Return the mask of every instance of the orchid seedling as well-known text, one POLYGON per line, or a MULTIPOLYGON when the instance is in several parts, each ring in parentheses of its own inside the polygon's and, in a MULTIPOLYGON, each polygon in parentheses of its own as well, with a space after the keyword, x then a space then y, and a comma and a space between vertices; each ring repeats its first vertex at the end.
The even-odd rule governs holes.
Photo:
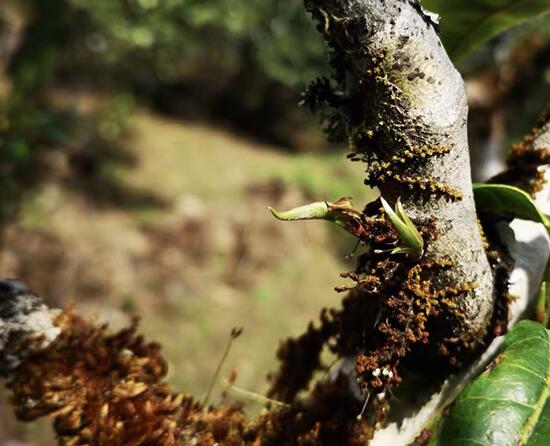
POLYGON ((400 237, 400 245, 390 251, 393 254, 404 254, 413 259, 417 259, 422 256, 424 249, 424 242, 421 235, 404 210, 399 197, 396 203, 395 212, 390 206, 385 199, 381 197, 381 201, 387 216, 390 222, 400 237))

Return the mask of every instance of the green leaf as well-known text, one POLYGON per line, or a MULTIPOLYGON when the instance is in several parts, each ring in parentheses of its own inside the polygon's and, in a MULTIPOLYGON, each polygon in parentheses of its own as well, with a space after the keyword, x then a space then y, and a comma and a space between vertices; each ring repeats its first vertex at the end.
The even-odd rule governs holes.
POLYGON ((280 220, 286 221, 309 220, 319 219, 332 221, 334 216, 330 214, 328 204, 327 202, 315 202, 286 211, 279 212, 269 206, 268 208, 275 217, 280 220))
POLYGON ((550 444, 550 362, 549 333, 541 324, 531 321, 521 321, 507 334, 499 354, 486 370, 461 393, 440 425, 440 430, 430 446, 546 446, 550 444))
POLYGON ((550 233, 550 221, 546 215, 541 211, 532 199, 529 194, 516 187, 502 184, 478 184, 473 185, 474 196, 477 209, 480 211, 496 212, 510 215, 518 218, 542 223, 550 233))
POLYGON ((381 201, 385 211, 390 221, 400 237, 401 246, 392 250, 392 253, 397 254, 402 253, 414 258, 418 258, 422 255, 424 246, 423 239, 415 226, 405 212, 399 199, 397 200, 396 207, 396 211, 395 213, 385 199, 381 197, 381 201))
POLYGON ((442 40, 451 58, 456 60, 483 44, 484 42, 510 28, 520 24, 540 14, 550 11, 550 0, 422 0, 422 4, 428 9, 439 14, 441 18, 442 40))
POLYGON ((398 197, 396 204, 396 213, 406 225, 415 239, 416 241, 416 246, 419 246, 422 250, 423 246, 423 240, 415 225, 412 222, 406 213, 399 198, 398 197))
POLYGON ((286 211, 280 212, 268 207, 271 212, 277 219, 285 221, 314 220, 325 220, 333 222, 337 224, 358 237, 360 233, 362 214, 353 208, 350 197, 343 197, 334 203, 324 202, 315 202, 286 211))

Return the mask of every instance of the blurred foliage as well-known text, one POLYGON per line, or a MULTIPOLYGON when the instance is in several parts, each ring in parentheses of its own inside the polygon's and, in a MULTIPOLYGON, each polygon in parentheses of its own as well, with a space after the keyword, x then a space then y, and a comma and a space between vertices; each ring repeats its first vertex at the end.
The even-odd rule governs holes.
POLYGON ((140 69, 136 74, 154 76, 157 82, 165 82, 176 79, 195 70, 217 67, 224 71, 205 74, 224 77, 229 73, 240 70, 245 61, 248 68, 253 67, 268 77, 290 86, 303 84, 325 69, 324 43, 314 28, 313 22, 307 16, 300 1, 286 0, 119 0, 112 1, 68 0, 70 6, 81 14, 83 27, 79 28, 79 36, 83 51, 78 55, 83 58, 93 57, 99 63, 117 65, 124 62, 127 66, 140 69), (136 65, 146 59, 151 65, 136 65))
POLYGON ((46 174, 47 164, 46 160, 48 152, 62 142, 65 136, 61 130, 69 121, 60 113, 38 109, 27 113, 3 115, 3 129, 0 135, 0 225, 16 215, 17 206, 26 191, 31 190, 46 174))
POLYGON ((507 30, 539 15, 550 11, 550 0, 528 0, 524 1, 506 0, 497 2, 489 0, 481 0, 466 2, 462 0, 422 0, 422 4, 428 9, 437 13, 441 16, 442 40, 450 56, 454 59, 459 59, 478 47, 491 38, 507 30))
MULTIPOLYGON (((125 121, 136 99, 172 116, 205 119, 229 123, 236 129, 284 147, 307 149, 322 146, 322 138, 312 117, 297 107, 301 89, 307 81, 328 72, 324 43, 304 9, 301 1, 285 0, 3 0, 0 4, 0 86, 7 85, 0 111, 0 222, 13 215, 20 199, 52 169, 52 153, 61 154, 72 171, 73 179, 82 178, 81 184, 71 183, 77 190, 87 190, 83 185, 105 184, 102 195, 105 199, 116 182, 108 163, 130 162, 116 145, 125 132, 125 121), (54 103, 55 89, 81 90, 115 99, 100 110, 82 112, 54 103)), ((492 58, 483 56, 484 66, 492 58)), ((497 47, 488 45, 492 55, 497 47)), ((529 109, 538 109, 538 102, 529 109)))
POLYGON ((12 86, 0 110, 1 131, 0 136, 0 189, 0 225, 15 214, 17 205, 24 191, 40 180, 45 169, 44 158, 46 149, 58 145, 63 138, 62 128, 70 120, 58 118, 62 117, 46 106, 40 94, 43 88, 54 73, 56 61, 56 54, 62 38, 66 20, 64 2, 52 0, 45 0, 36 4, 35 13, 27 25, 26 38, 20 43, 19 47, 7 64, 6 71, 12 86))
POLYGON ((322 141, 313 117, 297 107, 302 87, 314 76, 328 72, 324 43, 304 9, 301 1, 283 0, 207 0, 116 0, 112 1, 68 0, 69 5, 77 17, 61 68, 66 77, 81 83, 87 80, 103 87, 128 89, 164 113, 180 117, 216 120, 264 140, 291 148, 322 145, 322 141), (304 141, 295 129, 306 129, 316 140, 311 145, 304 141))
POLYGON ((278 119, 284 119, 289 103, 297 104, 296 87, 322 71, 325 63, 323 43, 300 3, 288 0, 254 1, 139 0, 92 1, 88 0, 8 0, 0 6, 0 30, 5 40, 16 39, 13 50, 3 62, 6 81, 10 86, 0 110, 0 223, 14 215, 21 197, 41 180, 51 166, 48 155, 54 151, 63 153, 71 167, 90 184, 102 178, 105 184, 115 185, 107 167, 97 165, 103 157, 108 159, 125 126, 122 122, 129 112, 127 96, 121 96, 97 115, 84 115, 53 105, 48 95, 49 87, 87 84, 114 93, 121 90, 148 97, 165 111, 177 112, 187 100, 189 91, 199 95, 193 99, 208 108, 208 102, 216 102, 211 108, 227 107, 244 126, 262 128, 276 140, 276 134, 289 131, 273 123, 278 119), (14 16, 24 22, 19 30, 11 29, 14 16), (176 85, 190 80, 191 87, 182 91, 176 85), (89 136, 90 128, 94 128, 95 136, 89 136), (202 87, 194 88, 197 81, 202 87))
MULTIPOLYGON (((52 101, 48 88, 55 82, 61 59, 70 31, 71 13, 66 2, 57 0, 43 0, 35 2, 23 2, 17 6, 29 17, 15 49, 4 65, 5 83, 9 84, 0 111, 0 226, 16 219, 19 203, 53 172, 58 176, 84 177, 75 160, 82 160, 84 152, 96 152, 91 158, 102 159, 102 163, 109 160, 106 149, 118 139, 125 129, 125 119, 129 112, 129 100, 116 96, 105 108, 86 116, 70 107, 60 106, 52 101), (63 169, 66 164, 71 169, 63 169)), ((5 29, 11 24, 1 23, 5 29)))

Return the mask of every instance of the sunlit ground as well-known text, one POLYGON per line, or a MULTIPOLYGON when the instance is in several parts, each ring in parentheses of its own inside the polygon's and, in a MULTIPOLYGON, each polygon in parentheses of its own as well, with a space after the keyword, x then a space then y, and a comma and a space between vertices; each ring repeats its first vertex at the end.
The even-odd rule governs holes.
MULTIPOLYGON (((354 242, 343 233, 323 222, 283 223, 274 220, 265 207, 286 208, 317 200, 334 200, 345 195, 352 195, 358 208, 366 202, 370 194, 362 184, 362 166, 345 160, 344 152, 295 154, 255 143, 205 125, 176 122, 140 110, 132 116, 124 146, 135 159, 132 167, 115 167, 107 173, 135 195, 145 197, 132 203, 94 203, 94 186, 104 196, 104 184, 87 184, 89 199, 54 181, 44 187, 27 203, 19 223, 8 231, 7 250, 2 259, 3 270, 26 281, 35 291, 57 306, 74 298, 78 310, 121 327, 134 313, 142 317, 141 328, 148 338, 161 343, 169 363, 169 381, 202 399, 234 326, 244 328, 244 333, 235 343, 212 395, 212 402, 218 401, 224 388, 223 379, 235 367, 238 387, 262 394, 267 388, 266 374, 276 368, 275 354, 279 339, 300 334, 324 306, 337 305, 341 297, 332 289, 343 281, 338 274, 351 268, 354 261, 344 259, 354 249, 354 242)), ((50 444, 41 427, 17 427, 33 445, 50 444)), ((230 397, 239 398, 254 412, 261 407, 257 402, 230 393, 230 397)), ((1 422, 12 432, 14 428, 10 415, 1 422)))

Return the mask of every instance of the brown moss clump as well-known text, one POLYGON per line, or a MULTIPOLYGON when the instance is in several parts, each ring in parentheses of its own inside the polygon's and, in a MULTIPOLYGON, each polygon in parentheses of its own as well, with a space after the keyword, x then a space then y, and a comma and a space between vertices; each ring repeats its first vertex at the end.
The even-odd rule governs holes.
POLYGON ((195 444, 199 446, 212 446, 216 444, 231 446, 243 445, 250 425, 237 405, 226 405, 206 411, 186 393, 178 393, 162 381, 166 370, 165 362, 160 355, 160 347, 153 343, 146 343, 136 332, 136 324, 114 335, 109 334, 104 326, 97 326, 68 311, 58 317, 56 322, 63 330, 56 341, 45 350, 30 357, 15 371, 14 378, 7 386, 12 390, 16 414, 20 420, 30 421, 46 415, 54 418, 54 427, 60 445, 134 446, 141 445, 169 446, 195 444))
POLYGON ((326 311, 321 314, 321 325, 317 327, 310 323, 306 332, 295 339, 288 339, 280 345, 277 353, 277 357, 281 364, 281 370, 273 379, 269 396, 285 402, 292 402, 300 391, 307 389, 309 383, 315 371, 323 369, 320 357, 324 346, 333 334, 333 328, 326 311))
MULTIPOLYGON (((181 419, 181 427, 178 445, 217 446, 234 446, 261 445, 257 441, 259 432, 255 429, 255 425, 248 420, 243 413, 239 405, 224 404, 206 411, 190 411, 187 416, 181 419)), ((139 443, 141 444, 148 445, 148 443, 139 443)))
POLYGON ((413 441, 409 446, 424 446, 428 444, 431 439, 433 435, 433 433, 430 429, 424 428, 420 433, 413 441))
POLYGON ((96 446, 169 446, 193 444, 199 446, 237 446, 284 445, 293 446, 326 445, 359 446, 372 436, 373 428, 355 418, 359 409, 357 400, 351 394, 347 380, 340 379, 317 384, 307 401, 264 412, 257 421, 251 422, 244 415, 239 404, 223 404, 218 407, 204 408, 187 394, 175 392, 163 380, 166 369, 158 344, 147 343, 136 332, 136 324, 116 334, 108 334, 106 327, 86 321, 68 310, 58 316, 56 322, 62 331, 58 338, 46 349, 29 357, 16 369, 8 386, 12 391, 16 414, 22 421, 30 421, 43 416, 52 417, 59 444, 63 446, 83 445, 96 446))
MULTIPOLYGON (((524 190, 534 197, 536 193, 542 190, 545 183, 544 172, 540 167, 550 164, 550 147, 539 148, 535 148, 533 144, 537 135, 541 130, 538 128, 534 128, 531 134, 524 137, 523 141, 513 146, 507 158, 507 170, 493 178, 491 182, 513 185, 524 190)), ((550 108, 540 120, 542 123, 546 122, 546 114, 550 114, 550 108)))
POLYGON ((496 223, 500 220, 493 216, 481 213, 479 219, 485 238, 485 248, 487 255, 493 274, 494 282, 495 304, 491 324, 489 325, 492 329, 488 331, 485 342, 488 343, 495 337, 506 334, 509 318, 509 306, 511 299, 509 292, 509 278, 515 262, 506 248, 499 239, 498 232, 496 228, 496 223))
POLYGON ((155 444, 168 446, 177 444, 180 420, 188 413, 199 409, 188 395, 175 393, 161 381, 166 369, 165 363, 159 354, 159 345, 147 344, 135 332, 135 325, 114 335, 108 335, 104 327, 98 327, 69 312, 61 313, 56 322, 62 329, 62 333, 54 343, 45 350, 32 356, 17 369, 8 387, 14 392, 13 401, 18 419, 30 421, 42 416, 48 415, 54 418, 54 426, 61 445, 73 445, 84 444, 120 446, 124 445, 155 444))
POLYGON ((535 149, 531 147, 532 137, 526 137, 523 142, 513 146, 512 150, 507 160, 508 170, 491 180, 495 182, 514 185, 526 191, 532 196, 541 191, 545 183, 544 174, 540 167, 550 163, 550 148, 540 149, 535 149))
POLYGON ((373 425, 356 418, 361 409, 361 404, 350 392, 348 380, 342 376, 333 381, 328 380, 317 384, 306 402, 299 402, 287 409, 283 409, 260 417, 258 424, 258 445, 269 446, 341 446, 364 446, 374 433, 373 425))
MULTIPOLYGON (((463 317, 459 304, 462 297, 476 287, 475 283, 447 283, 441 280, 446 270, 455 266, 449 259, 432 258, 425 254, 418 259, 390 253, 399 243, 399 237, 385 214, 381 211, 379 202, 368 204, 363 213, 360 241, 366 248, 366 253, 359 257, 355 271, 341 274, 352 284, 336 287, 336 291, 350 291, 339 309, 323 310, 319 327, 310 325, 307 332, 297 339, 289 339, 281 345, 278 356, 282 363, 270 392, 271 397, 293 402, 299 392, 309 386, 315 370, 321 369, 320 355, 325 345, 339 358, 356 356, 355 377, 368 403, 367 418, 374 422, 383 420, 392 391, 401 381, 399 373, 402 361, 414 357, 435 350, 448 370, 459 365, 458 359, 466 341, 444 338, 452 326, 460 323, 463 317)), ((414 221, 421 234, 426 248, 438 235, 434 221, 414 221)))

